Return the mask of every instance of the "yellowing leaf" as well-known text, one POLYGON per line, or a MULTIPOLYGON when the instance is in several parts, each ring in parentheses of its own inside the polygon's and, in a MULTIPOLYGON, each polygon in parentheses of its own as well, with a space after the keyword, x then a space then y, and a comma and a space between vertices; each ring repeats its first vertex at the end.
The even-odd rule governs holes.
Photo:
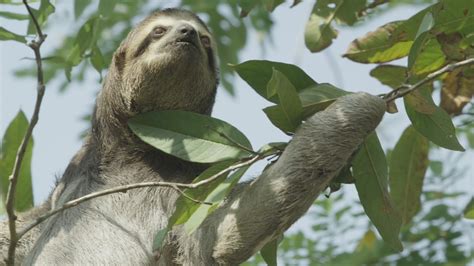
POLYGON ((469 75, 468 72, 462 69, 456 69, 450 73, 444 78, 442 87, 441 92, 441 101, 440 105, 448 114, 452 114, 456 115, 461 113, 465 105, 470 102, 474 94, 474 75, 469 75))

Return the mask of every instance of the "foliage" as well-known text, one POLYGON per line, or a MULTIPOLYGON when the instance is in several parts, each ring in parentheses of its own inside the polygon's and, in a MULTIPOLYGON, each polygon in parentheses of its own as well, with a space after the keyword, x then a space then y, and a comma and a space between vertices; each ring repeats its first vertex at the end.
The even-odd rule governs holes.
MULTIPOLYGON (((455 178, 454 173, 445 174, 441 162, 429 161, 429 154, 437 147, 464 152, 456 133, 468 140, 470 150, 474 147, 474 122, 468 118, 457 119, 474 95, 474 65, 455 69, 423 84, 419 89, 403 97, 407 116, 411 123, 400 137, 388 158, 375 132, 369 136, 352 159, 330 186, 331 191, 338 190, 342 183, 355 184, 360 204, 347 204, 346 189, 329 199, 316 201, 312 215, 316 217, 312 228, 317 237, 311 238, 299 233, 285 236, 279 247, 285 253, 276 255, 279 239, 275 239, 262 249, 262 254, 268 265, 276 265, 277 257, 286 263, 335 264, 387 263, 404 265, 426 263, 467 263, 471 257, 460 242, 463 234, 461 217, 473 219, 472 200, 464 210, 452 207, 452 200, 465 197, 461 192, 443 190, 445 184, 455 178), (347 232, 361 229, 366 233, 358 240, 352 239, 349 245, 333 240, 347 232), (432 94, 440 90, 440 104, 435 103, 432 94), (356 219, 364 222, 363 226, 348 221, 356 219), (424 180, 428 167, 430 175, 424 180), (462 122, 456 127, 453 120, 462 122), (442 249, 442 255, 434 255, 442 249)), ((226 64, 238 62, 238 51, 243 48, 250 28, 267 33, 272 25, 270 13, 285 1, 194 1, 182 0, 181 5, 204 15, 218 43, 223 86, 233 94, 231 72, 235 72, 256 92, 271 104, 262 110, 275 127, 291 136, 304 119, 324 109, 338 98, 349 93, 330 84, 317 82, 297 66, 280 62, 253 60, 231 65, 226 64)), ((427 79, 429 75, 447 65, 474 57, 474 0, 440 0, 434 1, 410 1, 433 3, 410 18, 385 24, 350 43, 344 57, 362 64, 377 64, 369 74, 394 91, 427 79), (406 65, 385 64, 406 57, 406 65)), ((164 111, 142 114, 129 120, 129 126, 136 135, 156 148, 185 160, 211 164, 194 182, 205 180, 238 163, 279 155, 286 143, 270 143, 255 152, 246 137, 234 127, 218 119, 181 111, 164 111)), ((74 17, 78 22, 74 31, 44 59, 46 82, 56 78, 64 69, 67 80, 62 87, 71 81, 82 81, 91 65, 101 75, 110 61, 114 50, 135 22, 134 18, 160 6, 146 0, 130 1, 74 1, 74 17)), ((305 27, 305 43, 310 52, 319 52, 330 46, 338 34, 336 25, 352 26, 359 24, 394 4, 383 0, 317 0, 305 27)), ((161 248, 170 229, 182 224, 190 233, 212 212, 238 182, 250 165, 246 165, 223 174, 204 186, 188 190, 178 199, 176 209, 165 229, 160 230, 155 238, 154 249, 161 248)), ((27 125, 25 116, 20 112, 10 125, 3 139, 0 161, 1 196, 5 196, 9 173, 19 140, 27 125)), ((30 170, 31 142, 22 168, 16 208, 24 211, 32 205, 31 177, 30 170)), ((42 26, 52 22, 47 18, 56 10, 48 0, 41 0, 38 9, 33 12, 42 26)), ((31 22, 24 36, 0 27, 0 40, 11 40, 24 43, 32 36, 31 22)), ((16 20, 29 20, 27 15, 0 11, 0 17, 16 20)), ((35 74, 31 68, 17 71, 19 77, 35 74)), ((263 261, 258 255, 249 262, 257 264, 263 261)), ((294 0, 292 6, 301 2, 294 0)))
MULTIPOLYGON (((0 185, 1 201, 2 209, 4 204, 9 184, 9 179, 17 154, 18 149, 29 124, 25 114, 21 111, 19 111, 15 118, 10 123, 6 130, 1 143, 0 152, 0 185)), ((20 169, 18 187, 19 188, 16 192, 15 210, 19 211, 23 211, 27 210, 33 206, 33 198, 31 174, 31 162, 33 146, 33 139, 31 139, 27 146, 23 162, 24 166, 20 169)))

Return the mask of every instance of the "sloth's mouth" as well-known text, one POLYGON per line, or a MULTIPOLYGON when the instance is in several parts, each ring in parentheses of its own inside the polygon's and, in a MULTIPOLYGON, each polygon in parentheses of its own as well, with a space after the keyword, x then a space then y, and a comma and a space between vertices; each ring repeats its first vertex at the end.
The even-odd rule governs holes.
POLYGON ((178 38, 175 43, 176 45, 185 46, 193 47, 197 49, 198 49, 198 47, 194 39, 190 38, 178 38))

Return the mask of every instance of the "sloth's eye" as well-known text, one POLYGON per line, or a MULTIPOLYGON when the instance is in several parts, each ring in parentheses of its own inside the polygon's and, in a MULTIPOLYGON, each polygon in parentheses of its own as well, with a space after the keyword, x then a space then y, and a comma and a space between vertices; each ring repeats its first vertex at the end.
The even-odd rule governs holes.
POLYGON ((164 27, 157 27, 153 30, 152 35, 153 38, 158 38, 162 36, 166 33, 167 29, 164 27))
POLYGON ((204 47, 208 48, 211 47, 211 42, 209 37, 205 36, 201 36, 201 43, 202 43, 204 47))

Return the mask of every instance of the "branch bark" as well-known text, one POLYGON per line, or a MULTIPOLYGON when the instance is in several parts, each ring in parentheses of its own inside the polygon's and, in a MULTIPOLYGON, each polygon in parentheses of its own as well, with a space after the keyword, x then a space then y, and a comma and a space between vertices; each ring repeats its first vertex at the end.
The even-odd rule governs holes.
POLYGON ((15 261, 15 249, 19 239, 19 237, 16 231, 16 221, 17 217, 15 213, 15 200, 16 188, 20 171, 26 148, 32 135, 33 130, 38 121, 42 101, 45 91, 45 87, 40 48, 46 37, 43 33, 38 22, 26 0, 22 0, 35 26, 37 32, 37 36, 35 40, 32 41, 27 45, 34 51, 37 68, 37 96, 33 114, 26 132, 18 149, 12 173, 9 178, 9 185, 6 200, 6 209, 8 220, 10 235, 10 241, 8 251, 8 256, 6 262, 7 265, 14 265, 15 261))
POLYGON ((474 58, 468 58, 468 59, 451 64, 447 65, 444 67, 436 71, 429 74, 423 79, 419 81, 412 85, 410 84, 404 84, 396 89, 382 97, 387 102, 391 102, 408 94, 418 89, 427 83, 432 81, 441 75, 445 73, 450 72, 458 68, 469 65, 474 64, 474 58))

